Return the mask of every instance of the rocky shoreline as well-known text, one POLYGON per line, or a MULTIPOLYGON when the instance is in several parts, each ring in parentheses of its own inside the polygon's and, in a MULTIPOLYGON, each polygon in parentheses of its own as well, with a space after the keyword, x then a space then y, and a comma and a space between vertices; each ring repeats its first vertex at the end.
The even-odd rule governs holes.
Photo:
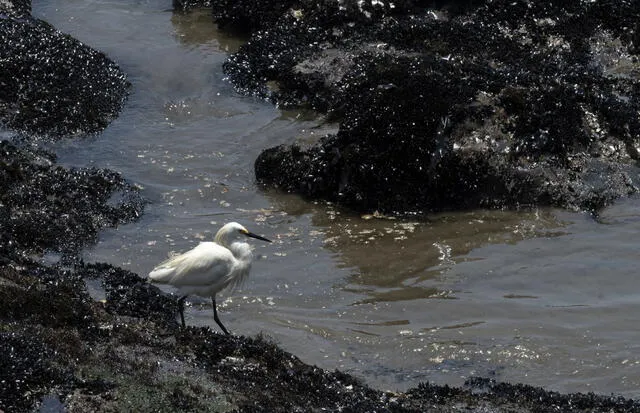
MULTIPOLYGON (((400 394, 373 389, 350 375, 309 366, 264 337, 227 337, 206 328, 180 328, 176 320, 177 302, 138 275, 107 264, 81 262, 77 253, 95 241, 100 229, 130 223, 143 214, 145 202, 137 187, 114 171, 92 168, 67 168, 57 165, 55 155, 31 144, 41 138, 56 139, 82 136, 102 130, 119 113, 130 87, 123 72, 107 57, 31 16, 29 2, 0 3, 0 23, 3 63, 0 73, 0 118, 5 130, 0 149, 0 412, 44 411, 186 411, 297 412, 322 411, 379 412, 640 412, 640 402, 615 396, 588 394, 561 394, 534 387, 473 378, 462 389, 425 383, 400 394), (106 294, 104 302, 95 299, 88 293, 87 282, 100 282, 106 294), (55 254, 55 265, 42 263, 43 254, 55 254)), ((355 56, 346 62, 341 79, 352 78, 342 86, 352 99, 339 109, 325 97, 337 91, 321 86, 327 78, 316 77, 318 89, 309 89, 310 103, 292 85, 298 76, 313 79, 317 70, 303 69, 288 82, 253 73, 255 85, 247 80, 247 90, 258 91, 265 81, 280 80, 281 92, 267 94, 278 103, 309 104, 342 120, 341 132, 310 149, 284 148, 266 150, 257 163, 258 176, 267 183, 274 183, 261 168, 280 161, 293 181, 277 185, 309 195, 341 200, 355 209, 411 210, 428 195, 421 193, 410 199, 384 197, 384 186, 372 194, 354 187, 351 178, 366 180, 372 177, 354 170, 344 171, 344 161, 360 162, 360 154, 370 144, 372 150, 388 138, 396 116, 382 106, 378 116, 370 111, 356 118, 358 93, 364 93, 362 101, 384 103, 390 96, 407 92, 401 82, 365 84, 369 72, 355 73, 347 64, 362 60, 355 56), (303 166, 324 171, 328 176, 305 183, 303 166), (370 128, 359 132, 380 139, 366 144, 355 131, 362 127, 370 128), (372 205, 369 196, 380 196, 381 204, 372 205), (350 148, 343 147, 344 139, 351 139, 350 148)), ((212 4, 219 23, 253 29, 259 34, 227 64, 232 73, 249 50, 272 38, 268 32, 279 20, 300 25, 308 32, 313 16, 326 17, 331 2, 318 3, 320 8, 291 9, 292 2, 277 4, 264 15, 240 2, 212 4)), ((630 137, 638 137, 626 108, 611 108, 612 114, 629 123, 627 128, 612 122, 606 131, 621 128, 617 151, 594 160, 582 157, 586 165, 599 162, 612 169, 610 191, 594 199, 595 187, 557 204, 594 207, 636 190, 630 180, 630 137)), ((453 135, 465 140, 464 134, 451 132, 466 118, 445 108, 436 108, 415 130, 430 131, 442 139, 442 155, 437 155, 432 171, 453 163, 461 175, 468 168, 487 164, 476 149, 466 161, 449 159, 453 135)), ((421 66, 385 51, 363 65, 398 71, 413 69, 418 80, 427 82, 433 66, 421 66)), ((352 13, 364 13, 361 22, 388 21, 389 13, 371 4, 360 10, 354 2, 350 9, 339 13, 336 27, 349 32, 352 13)), ((524 194, 535 186, 528 169, 519 183, 524 194)), ((529 102, 528 90, 515 91, 507 100, 529 102)), ((456 68, 433 58, 432 63, 463 75, 466 65, 456 68)), ((498 180, 497 170, 508 173, 509 168, 500 162, 486 175, 498 180)), ((581 182, 594 169, 575 170, 574 182, 581 182)), ((542 178, 548 174, 540 153, 536 160, 542 178)), ((399 147, 393 156, 412 153, 415 146, 399 147)), ((485 205, 477 194, 464 206, 485 205)), ((408 112, 402 131, 414 130, 408 112)), ((299 61, 283 59, 277 62, 301 67, 299 61)), ((429 21, 418 17, 416 31, 429 21)), ((456 104, 468 115, 470 104, 456 104)), ((435 151, 420 154, 433 161, 435 151)), ((376 22, 366 27, 382 33, 376 22)), ((421 102, 408 100, 403 110, 421 102)), ((496 113, 480 105, 477 112, 496 113)), ((406 13, 409 3, 395 5, 406 13)), ((564 149, 565 162, 574 153, 564 149)), ((501 202, 515 195, 505 191, 501 202)), ((307 64, 319 56, 307 54, 307 64)), ((548 162, 559 163, 557 152, 548 162)), ((637 104, 637 96, 630 97, 631 105, 637 104)), ((239 71, 235 82, 243 84, 239 71)), ((576 101, 574 110, 586 102, 576 101)), ((476 180, 480 188, 487 181, 476 180)), ((434 182, 430 191, 442 184, 434 182)), ((626 87, 638 88, 632 81, 626 87)))
POLYGON ((640 39, 639 33, 640 7, 634 2, 574 2, 501 0, 440 2, 444 8, 429 8, 436 4, 407 1, 320 2, 312 1, 265 3, 257 7, 251 2, 212 2, 214 16, 222 27, 239 27, 252 33, 250 40, 227 60, 225 70, 240 91, 264 97, 282 107, 303 106, 327 114, 328 120, 338 122, 340 130, 309 147, 297 145, 268 148, 255 161, 256 178, 265 185, 338 203, 362 213, 404 214, 476 208, 513 208, 542 205, 596 212, 618 198, 637 193, 639 170, 637 166, 640 132, 638 88, 640 39))

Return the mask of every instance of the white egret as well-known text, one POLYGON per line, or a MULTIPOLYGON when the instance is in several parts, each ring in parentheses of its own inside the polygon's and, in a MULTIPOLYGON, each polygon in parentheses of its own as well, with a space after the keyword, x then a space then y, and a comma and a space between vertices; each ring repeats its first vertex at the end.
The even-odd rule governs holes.
POLYGON ((226 334, 230 334, 218 317, 216 305, 216 293, 228 287, 236 286, 246 279, 249 274, 253 257, 251 246, 239 238, 246 236, 268 242, 267 238, 251 233, 243 226, 234 221, 223 226, 217 233, 213 242, 202 242, 197 246, 189 251, 162 262, 149 273, 149 278, 151 282, 171 285, 178 288, 183 295, 179 299, 181 322, 185 327, 183 308, 186 297, 191 294, 202 296, 210 296, 213 304, 214 320, 226 334))

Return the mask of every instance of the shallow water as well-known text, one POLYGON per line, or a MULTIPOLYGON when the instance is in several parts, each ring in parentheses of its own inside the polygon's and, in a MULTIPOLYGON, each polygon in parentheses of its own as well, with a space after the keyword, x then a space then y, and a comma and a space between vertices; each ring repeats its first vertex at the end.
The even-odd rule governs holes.
MULTIPOLYGON (((305 361, 329 369, 340 368, 381 389, 402 390, 424 381, 460 385, 466 377, 476 375, 543 386, 563 392, 590 391, 640 397, 640 286, 636 281, 640 260, 637 250, 637 235, 640 231, 640 202, 626 199, 605 211, 597 221, 586 215, 543 209, 527 212, 483 211, 437 215, 426 222, 357 216, 323 203, 308 202, 291 195, 260 191, 254 183, 253 161, 262 148, 278 144, 312 140, 333 129, 302 114, 281 111, 262 101, 237 95, 222 73, 222 61, 243 42, 218 32, 206 12, 172 14, 169 2, 86 0, 47 0, 33 3, 34 15, 111 56, 128 74, 134 88, 122 115, 100 136, 55 144, 60 163, 77 166, 89 165, 114 169, 142 187, 144 196, 151 201, 139 222, 103 232, 97 245, 85 253, 85 261, 104 261, 144 274, 173 251, 183 251, 213 237, 220 224, 234 220, 275 241, 272 245, 255 241, 258 258, 248 283, 220 301, 221 318, 233 333, 251 335, 263 332, 305 361)), ((192 297, 187 323, 214 326, 209 300, 192 297)))

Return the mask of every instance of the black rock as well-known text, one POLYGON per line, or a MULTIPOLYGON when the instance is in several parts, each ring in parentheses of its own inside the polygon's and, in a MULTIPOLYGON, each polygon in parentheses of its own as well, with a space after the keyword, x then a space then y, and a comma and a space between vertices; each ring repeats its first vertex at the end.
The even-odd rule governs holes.
MULTIPOLYGON (((254 32, 249 42, 224 65, 239 90, 265 97, 282 106, 306 106, 329 114, 329 119, 340 122, 340 131, 309 148, 281 147, 267 150, 256 160, 256 177, 261 183, 315 198, 333 200, 361 212, 406 213, 486 207, 515 207, 545 205, 596 211, 616 199, 637 192, 640 126, 637 76, 633 72, 637 42, 634 29, 640 16, 640 3, 632 1, 583 3, 506 1, 460 2, 445 9, 427 9, 433 2, 421 6, 418 2, 287 2, 253 8, 252 2, 234 2, 232 22, 242 22, 254 32), (265 18, 257 22, 258 10, 265 18)), ((214 2, 214 15, 224 22, 230 12, 225 2, 214 2)))
POLYGON ((47 251, 62 253, 71 257, 76 255, 82 247, 95 241, 99 230, 105 227, 112 227, 135 220, 141 215, 145 203, 136 188, 122 178, 119 174, 109 170, 93 168, 69 169, 56 165, 54 156, 50 153, 25 146, 19 147, 6 141, 0 141, 0 148, 0 256, 17 250, 39 253, 47 251))
POLYGON ((130 85, 120 68, 102 53, 94 50, 68 35, 61 33, 47 23, 30 17, 30 1, 3 2, 0 6, 0 105, 0 122, 5 127, 16 131, 56 138, 82 135, 99 132, 118 114, 126 98, 130 85))

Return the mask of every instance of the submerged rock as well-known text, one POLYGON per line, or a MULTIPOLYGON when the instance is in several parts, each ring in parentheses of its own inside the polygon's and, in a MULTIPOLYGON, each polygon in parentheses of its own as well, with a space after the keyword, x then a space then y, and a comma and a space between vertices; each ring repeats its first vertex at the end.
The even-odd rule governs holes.
POLYGON ((126 98, 130 84, 119 67, 102 53, 94 50, 68 35, 61 33, 47 23, 30 17, 31 3, 26 1, 2 1, 0 5, 0 104, 0 123, 3 127, 24 133, 42 135, 54 138, 82 135, 99 132, 118 114, 126 98))
POLYGON ((444 9, 426 9, 408 1, 392 2, 366 1, 282 2, 254 7, 253 2, 214 2, 214 16, 225 25, 245 26, 254 31, 250 41, 228 60, 224 68, 241 91, 265 96, 281 106, 308 106, 341 123, 338 134, 325 137, 313 147, 283 146, 265 150, 256 161, 256 177, 261 183, 308 196, 336 201, 361 212, 402 213, 486 207, 508 207, 547 205, 596 211, 617 198, 636 193, 639 174, 637 145, 640 138, 637 23, 640 18, 640 5, 636 2, 576 2, 570 5, 555 1, 500 0, 444 9))

